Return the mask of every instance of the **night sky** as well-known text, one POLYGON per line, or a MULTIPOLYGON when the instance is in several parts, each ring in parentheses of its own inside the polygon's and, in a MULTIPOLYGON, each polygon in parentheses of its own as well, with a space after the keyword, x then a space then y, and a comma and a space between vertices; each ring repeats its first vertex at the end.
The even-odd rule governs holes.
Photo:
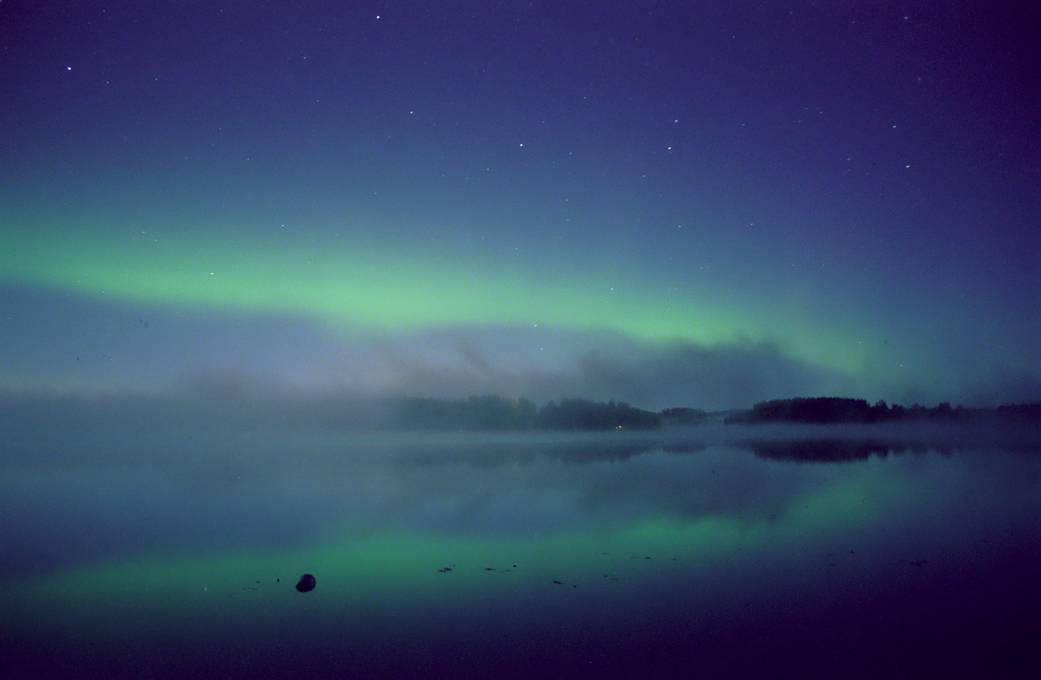
POLYGON ((490 392, 542 400, 567 396, 625 399, 644 406, 742 407, 760 399, 816 394, 982 405, 1041 398, 1041 16, 1029 3, 751 2, 4 2, 0 17, 0 390, 159 393, 231 383, 269 390, 456 396, 490 392))

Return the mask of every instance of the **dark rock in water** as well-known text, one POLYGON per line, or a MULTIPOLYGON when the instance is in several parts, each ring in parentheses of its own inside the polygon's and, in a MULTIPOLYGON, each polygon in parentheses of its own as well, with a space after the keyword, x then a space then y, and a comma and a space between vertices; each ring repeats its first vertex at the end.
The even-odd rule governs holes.
POLYGON ((311 592, 316 586, 316 578, 311 574, 304 574, 299 579, 295 587, 300 592, 311 592))

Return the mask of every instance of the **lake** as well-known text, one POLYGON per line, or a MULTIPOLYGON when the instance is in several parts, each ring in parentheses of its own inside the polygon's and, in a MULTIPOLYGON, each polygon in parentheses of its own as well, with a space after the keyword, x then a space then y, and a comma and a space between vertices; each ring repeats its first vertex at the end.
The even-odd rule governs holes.
POLYGON ((709 427, 646 434, 357 434, 311 431, 153 430, 124 425, 69 434, 37 431, 6 448, 0 481, 0 671, 6 677, 284 677, 292 673, 336 677, 475 676, 520 677, 740 675, 878 677, 969 673, 1036 678, 1041 668, 1036 645, 1041 617, 1041 450, 1029 436, 942 436, 912 431, 709 427), (293 587, 304 572, 316 576, 317 588, 302 594, 293 587))

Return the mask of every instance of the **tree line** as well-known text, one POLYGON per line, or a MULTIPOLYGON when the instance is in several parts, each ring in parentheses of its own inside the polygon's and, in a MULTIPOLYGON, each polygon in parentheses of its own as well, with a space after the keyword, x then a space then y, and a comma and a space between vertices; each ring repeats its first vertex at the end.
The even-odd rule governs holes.
POLYGON ((398 427, 422 429, 432 428, 474 430, 569 430, 652 429, 661 426, 661 417, 657 413, 636 408, 624 402, 598 402, 581 399, 563 399, 558 402, 552 401, 539 408, 530 400, 524 398, 510 399, 494 395, 482 395, 459 400, 445 400, 429 398, 405 398, 397 401, 394 407, 393 419, 398 427))
MULTIPOLYGON (((568 398, 549 402, 539 408, 531 399, 481 395, 457 400, 407 397, 386 400, 379 406, 358 402, 330 420, 332 424, 341 427, 365 426, 379 429, 528 431, 537 430, 646 430, 662 427, 697 425, 723 416, 688 407, 672 407, 657 412, 638 408, 621 401, 600 402, 577 398, 568 398)), ((780 399, 760 402, 748 410, 731 412, 722 421, 729 424, 748 424, 778 422, 805 423, 873 423, 907 421, 957 422, 1016 421, 1041 423, 1041 403, 1004 405, 994 409, 966 408, 943 402, 931 408, 917 404, 906 407, 881 401, 871 404, 862 399, 830 397, 780 399)))
POLYGON ((966 422, 992 420, 1041 422, 1041 403, 1027 404, 1006 404, 993 409, 954 407, 948 402, 942 402, 932 408, 917 404, 906 407, 898 404, 888 405, 884 400, 871 404, 862 399, 830 397, 778 399, 756 403, 751 410, 731 414, 724 421, 731 424, 777 422, 818 423, 870 423, 915 420, 941 422, 966 422))

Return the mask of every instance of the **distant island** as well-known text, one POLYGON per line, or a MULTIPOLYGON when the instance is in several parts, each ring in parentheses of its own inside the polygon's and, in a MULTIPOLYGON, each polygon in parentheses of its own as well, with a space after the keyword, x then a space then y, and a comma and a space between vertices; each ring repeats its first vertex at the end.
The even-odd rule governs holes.
POLYGON ((931 408, 917 404, 907 407, 896 404, 890 406, 884 401, 879 401, 872 405, 862 399, 829 397, 772 400, 756 403, 751 410, 735 412, 726 417, 724 421, 729 424, 747 424, 785 422, 792 423, 872 423, 902 421, 965 422, 995 421, 1022 421, 1041 422, 1041 403, 1003 405, 993 409, 953 407, 946 401, 931 408))
MULTIPOLYGON (((819 424, 880 423, 904 421, 955 422, 1023 421, 1041 424, 1041 403, 1004 405, 991 409, 953 407, 946 402, 930 407, 915 404, 907 407, 881 401, 871 404, 862 399, 830 397, 780 399, 756 403, 751 409, 713 413, 689 407, 670 407, 657 412, 638 408, 621 401, 600 402, 575 398, 551 401, 540 407, 527 398, 510 399, 495 395, 481 395, 456 400, 410 397, 392 399, 386 402, 379 419, 383 427, 418 430, 528 431, 533 430, 565 431, 630 430, 650 430, 664 427, 693 426, 709 423, 741 424, 790 423, 819 424)), ((340 423, 348 426, 349 417, 340 423)))

